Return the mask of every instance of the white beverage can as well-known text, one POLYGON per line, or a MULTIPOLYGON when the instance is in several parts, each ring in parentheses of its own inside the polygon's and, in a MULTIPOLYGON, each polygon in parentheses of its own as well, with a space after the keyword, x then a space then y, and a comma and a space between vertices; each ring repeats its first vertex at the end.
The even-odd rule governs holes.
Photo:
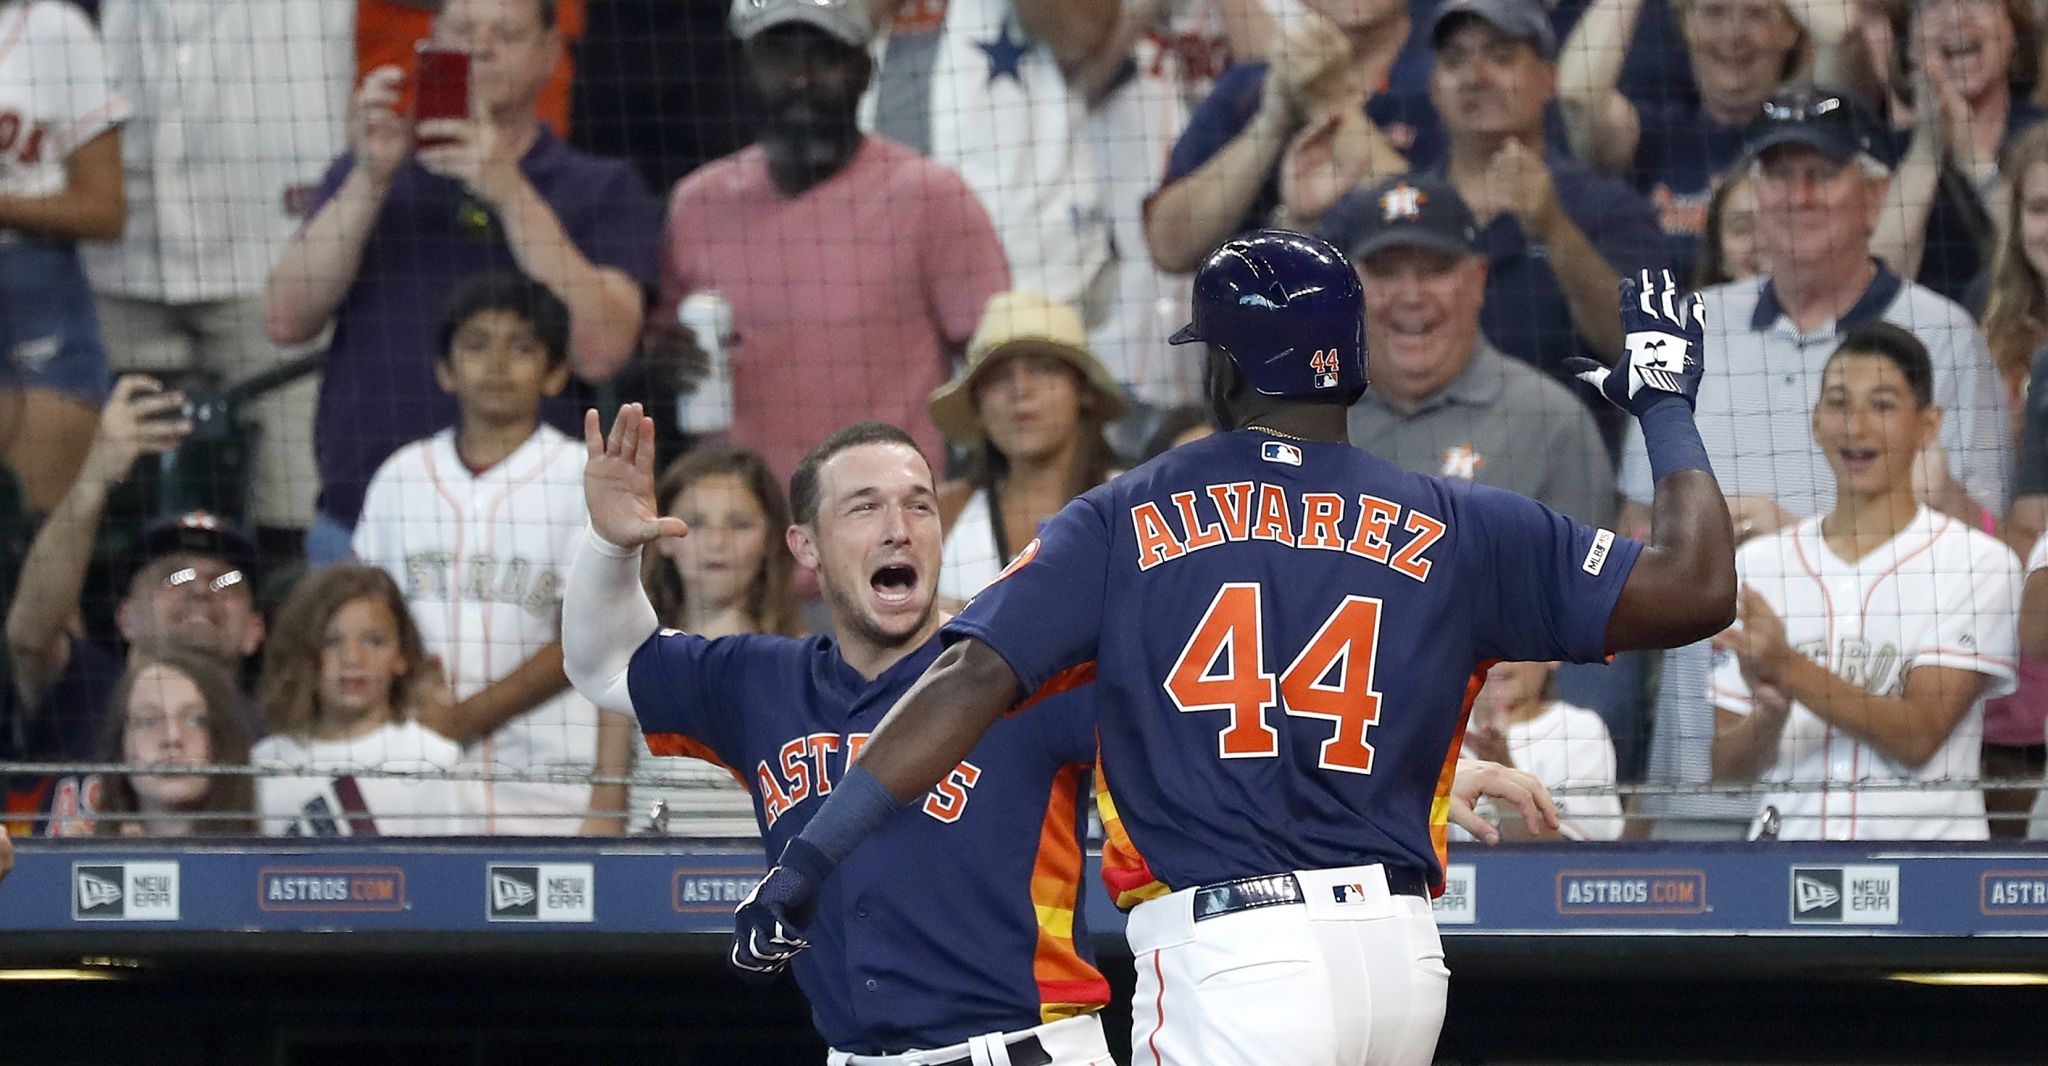
POLYGON ((734 418, 730 360, 734 336, 732 304, 716 291, 701 291, 688 295, 677 308, 678 322, 691 333, 708 359, 708 370, 694 391, 679 393, 677 399, 677 424, 686 432, 697 435, 725 432, 732 428, 734 418))

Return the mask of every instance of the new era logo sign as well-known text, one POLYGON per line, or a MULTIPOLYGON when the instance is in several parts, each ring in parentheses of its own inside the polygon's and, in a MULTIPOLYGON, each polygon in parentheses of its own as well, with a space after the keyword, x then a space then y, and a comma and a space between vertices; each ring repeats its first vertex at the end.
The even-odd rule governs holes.
POLYGON ((1790 921, 1795 924, 1897 925, 1899 918, 1898 866, 1859 865, 1834 867, 1793 867, 1790 872, 1790 921))
POLYGON ((1818 871, 1795 873, 1793 880, 1793 908, 1795 916, 1811 921, 1839 921, 1841 899, 1839 870, 1818 871))
POLYGON ((520 868, 515 870, 493 871, 491 875, 491 902, 492 918, 537 918, 537 872, 532 868, 520 868))
POLYGON ((75 872, 76 912, 79 917, 118 915, 120 904, 124 897, 122 889, 123 870, 119 866, 82 867, 75 872))
POLYGON ((587 863, 518 865, 489 864, 487 876, 487 920, 495 922, 569 922, 588 923, 594 921, 594 878, 592 865, 587 863))
POLYGON ((180 917, 179 868, 177 862, 135 862, 112 864, 73 864, 72 913, 75 921, 175 921, 180 917))

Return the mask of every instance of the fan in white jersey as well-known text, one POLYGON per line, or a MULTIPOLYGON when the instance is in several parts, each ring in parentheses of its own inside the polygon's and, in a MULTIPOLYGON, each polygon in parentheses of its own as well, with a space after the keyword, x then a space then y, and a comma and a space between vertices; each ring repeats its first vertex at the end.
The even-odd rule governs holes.
MULTIPOLYGON (((1464 741, 1464 756, 1529 771, 1548 789, 1587 788, 1612 789, 1616 783, 1616 758, 1607 725, 1597 712, 1555 699, 1556 662, 1501 662, 1492 666, 1475 701, 1464 741)), ((1620 798, 1610 791, 1604 794, 1557 796, 1563 835, 1573 839, 1614 840, 1622 830, 1620 798)), ((1471 839, 1462 827, 1452 826, 1453 839, 1471 839)))
MULTIPOLYGON (((787 498, 759 454, 736 446, 713 444, 698 447, 670 463, 653 486, 660 513, 681 518, 690 527, 689 537, 660 539, 644 554, 641 578, 660 625, 709 639, 748 633, 795 637, 807 634, 794 591, 795 562, 784 535, 792 523, 787 498)), ((645 828, 649 812, 660 802, 669 818, 656 829, 687 837, 759 837, 750 792, 722 765, 694 758, 654 755, 638 729, 628 808, 632 829, 645 828)))
POLYGON ((278 625, 267 643, 259 696, 273 733, 252 747, 251 764, 275 772, 258 778, 257 804, 266 834, 290 836, 441 835, 460 830, 454 818, 457 792, 448 779, 411 779, 370 774, 446 771, 458 766, 460 747, 419 720, 444 712, 448 702, 445 683, 423 652, 419 633, 390 575, 371 567, 338 564, 304 577, 280 610, 278 625))
POLYGON ((1917 457, 1936 437, 1943 413, 1931 404, 1932 372, 1927 350, 1909 332, 1876 322, 1849 332, 1823 371, 1811 432, 1835 476, 1836 504, 1830 513, 1747 543, 1737 554, 1737 570, 1744 583, 1738 626, 1715 638, 1717 661, 1708 697, 1716 707, 1715 778, 1826 786, 1768 794, 1761 803, 1777 811, 1785 839, 1985 839, 1988 830, 1978 777, 1984 700, 2013 690, 2016 616, 2021 584, 2018 560, 2002 542, 1953 517, 1928 510, 1916 498, 1911 473, 1917 457))
MULTIPOLYGON (((385 569, 400 584, 429 654, 440 660, 456 700, 430 725, 462 745, 464 768, 495 773, 586 777, 624 775, 635 729, 624 715, 604 714, 568 688, 560 646, 560 587, 587 519, 582 497, 583 445, 540 422, 540 404, 568 384, 569 312, 546 286, 517 274, 493 271, 459 285, 442 320, 436 380, 458 402, 460 424, 397 450, 372 478, 353 540, 358 560, 385 569)), ((471 828, 489 834, 563 835, 618 831, 625 787, 564 781, 473 780, 457 786, 471 828)))

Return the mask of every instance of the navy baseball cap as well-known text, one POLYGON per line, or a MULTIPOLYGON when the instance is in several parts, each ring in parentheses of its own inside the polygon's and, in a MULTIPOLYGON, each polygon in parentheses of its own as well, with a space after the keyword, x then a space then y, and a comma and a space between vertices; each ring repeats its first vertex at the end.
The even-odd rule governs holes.
POLYGON ((1772 147, 1789 144, 1804 145, 1840 162, 1866 156, 1886 166, 1891 162, 1879 153, 1870 132, 1871 126, 1854 97, 1809 83, 1793 83, 1781 88, 1767 99, 1745 133, 1744 156, 1753 160, 1772 147))
POLYGON ((854 48, 865 50, 875 35, 866 0, 734 0, 729 17, 730 28, 741 41, 749 41, 765 30, 778 25, 797 23, 809 25, 854 48))
POLYGON ((1544 61, 1554 61, 1557 53, 1557 37, 1546 8, 1536 0, 1447 0, 1433 16, 1430 34, 1432 49, 1440 48, 1451 27, 1453 20, 1461 16, 1469 16, 1483 20, 1509 36, 1528 43, 1544 61))
POLYGON ((1472 212, 1448 180, 1435 176, 1402 175, 1350 193, 1327 213, 1321 227, 1322 235, 1345 252, 1355 262, 1385 248, 1403 246, 1427 248, 1462 257, 1478 253, 1478 225, 1472 212))
POLYGON ((222 559, 253 583, 258 574, 259 552, 254 540, 233 523, 202 509, 179 514, 164 515, 144 527, 138 547, 138 570, 152 561, 174 554, 185 553, 210 556, 222 559))

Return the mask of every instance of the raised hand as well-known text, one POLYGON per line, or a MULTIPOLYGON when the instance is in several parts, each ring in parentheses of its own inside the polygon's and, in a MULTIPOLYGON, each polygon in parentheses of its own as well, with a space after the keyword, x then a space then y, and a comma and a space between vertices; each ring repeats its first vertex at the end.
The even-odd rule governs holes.
POLYGON ((663 537, 686 537, 689 527, 678 517, 659 515, 654 490, 655 427, 638 403, 622 405, 608 436, 602 433, 600 416, 595 409, 587 410, 585 420, 587 456, 584 477, 586 504, 594 530, 606 541, 624 548, 638 547, 663 537))
POLYGON ((403 71, 395 66, 387 65, 376 68, 366 75, 352 102, 349 124, 350 147, 359 166, 367 167, 370 176, 380 187, 388 182, 409 151, 410 134, 405 120, 396 113, 400 85, 404 79, 403 71))
POLYGON ((124 481, 141 456, 162 454, 176 449, 192 431, 194 425, 182 415, 183 394, 165 391, 157 380, 143 375, 129 375, 118 379, 104 408, 81 476, 107 488, 124 481))
POLYGON ((1365 181, 1372 171, 1373 159, 1370 152, 1345 144, 1347 127, 1365 123, 1364 117, 1355 107, 1346 111, 1328 111, 1298 133, 1283 156, 1280 175, 1282 199, 1289 217, 1299 223, 1318 219, 1341 198, 1365 181))
POLYGON ((1637 278, 1624 278, 1620 286, 1620 313, 1624 332, 1625 354, 1613 369, 1586 358, 1566 359, 1563 367, 1602 392, 1610 401, 1639 417, 1658 401, 1675 398, 1693 408, 1703 374, 1704 313, 1696 294, 1683 293, 1668 269, 1656 273, 1645 268, 1637 278))

